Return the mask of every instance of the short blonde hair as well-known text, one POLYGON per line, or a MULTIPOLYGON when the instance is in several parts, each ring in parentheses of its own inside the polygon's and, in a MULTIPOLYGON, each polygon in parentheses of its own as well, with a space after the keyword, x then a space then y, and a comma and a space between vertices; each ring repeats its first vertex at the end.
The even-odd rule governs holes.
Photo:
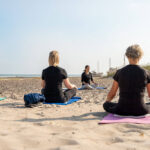
POLYGON ((52 66, 58 66, 59 62, 59 55, 58 51, 51 51, 49 55, 49 65, 52 66))
POLYGON ((143 55, 143 51, 141 47, 137 44, 133 45, 132 45, 128 47, 125 54, 128 58, 137 59, 141 59, 141 58, 143 55))

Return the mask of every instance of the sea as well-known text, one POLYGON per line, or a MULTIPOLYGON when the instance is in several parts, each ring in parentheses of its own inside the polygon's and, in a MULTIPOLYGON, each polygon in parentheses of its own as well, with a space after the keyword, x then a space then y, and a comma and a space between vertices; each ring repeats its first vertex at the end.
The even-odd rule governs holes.
MULTIPOLYGON (((0 74, 0 78, 14 78, 12 77, 17 78, 15 77, 22 78, 28 78, 37 77, 41 77, 41 74, 0 74)), ((67 76, 72 77, 79 77, 82 75, 78 74, 70 74, 67 76)))

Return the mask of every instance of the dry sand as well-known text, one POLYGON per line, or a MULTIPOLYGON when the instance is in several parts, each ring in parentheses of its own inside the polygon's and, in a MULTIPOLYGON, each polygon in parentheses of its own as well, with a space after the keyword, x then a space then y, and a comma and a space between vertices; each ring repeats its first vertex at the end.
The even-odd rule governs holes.
MULTIPOLYGON (((33 108, 24 108, 23 95, 32 92, 40 93, 40 79, 36 78, 34 79, 16 78, 13 79, 0 79, 0 98, 5 96, 8 98, 5 100, 0 102, 0 150, 68 150, 150 150, 150 125, 126 124, 120 124, 98 125, 98 123, 106 114, 103 109, 102 105, 106 98, 108 92, 111 87, 112 79, 96 79, 100 86, 105 86, 109 88, 106 90, 78 91, 77 96, 81 96, 82 100, 67 106, 45 105, 41 105, 37 107, 33 108)), ((79 87, 80 85, 80 78, 71 78, 70 80, 79 87)), ((148 101, 148 97, 146 93, 145 99, 148 101)), ((115 99, 116 101, 118 98, 118 93, 115 99)))

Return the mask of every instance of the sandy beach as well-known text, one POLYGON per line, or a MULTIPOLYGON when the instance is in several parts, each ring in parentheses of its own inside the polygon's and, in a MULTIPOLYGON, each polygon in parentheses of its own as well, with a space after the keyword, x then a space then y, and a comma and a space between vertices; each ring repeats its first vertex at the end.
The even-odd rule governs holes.
MULTIPOLYGON (((134 150, 150 150, 150 125, 136 124, 126 124, 128 123, 120 124, 98 125, 98 123, 107 113, 103 111, 102 105, 106 98, 106 96, 111 87, 112 81, 114 81, 110 78, 103 79, 95 78, 95 81, 100 85, 108 88, 104 90, 94 90, 78 91, 77 96, 83 97, 81 101, 65 106, 49 105, 45 105, 41 104, 40 106, 32 108, 25 108, 23 98, 24 94, 31 93, 40 93, 40 78, 0 78, 0 97, 7 97, 7 99, 0 102, 0 150, 68 150, 134 150)), ((71 82, 80 87, 80 78, 70 78, 71 82)), ((146 93, 145 96, 145 100, 148 101, 149 99, 146 93)), ((116 102, 118 98, 118 93, 115 98, 116 102)))

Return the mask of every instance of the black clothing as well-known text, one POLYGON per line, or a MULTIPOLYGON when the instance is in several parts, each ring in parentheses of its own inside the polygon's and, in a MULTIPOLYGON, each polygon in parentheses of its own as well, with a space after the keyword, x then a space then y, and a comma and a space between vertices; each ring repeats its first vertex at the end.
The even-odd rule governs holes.
MULTIPOLYGON (((63 92, 64 96, 63 98, 58 100, 54 99, 50 99, 46 98, 45 102, 52 103, 62 103, 66 102, 76 95, 77 89, 73 88, 74 89, 68 89, 63 92)), ((41 92, 44 96, 44 90, 46 89, 42 89, 41 92)))
POLYGON ((146 103, 146 105, 145 103, 147 111, 145 111, 145 113, 138 111, 135 113, 121 113, 120 110, 119 112, 117 108, 118 104, 118 103, 109 102, 105 102, 103 105, 103 107, 107 112, 120 115, 131 116, 137 116, 144 115, 148 113, 150 113, 150 103, 146 103))
POLYGON ((43 93, 46 98, 46 102, 64 102, 68 100, 68 98, 70 99, 72 97, 76 94, 76 90, 75 89, 71 89, 73 90, 66 92, 70 94, 67 94, 63 93, 62 88, 62 84, 63 80, 67 78, 67 74, 65 70, 57 66, 56 67, 52 66, 49 67, 43 70, 42 75, 42 80, 45 80, 46 86, 45 84, 45 88, 43 92, 43 93))
POLYGON ((84 85, 83 81, 84 82, 90 84, 90 81, 93 81, 92 73, 89 72, 89 74, 87 74, 84 72, 83 71, 81 78, 82 85, 84 85))
POLYGON ((149 111, 145 103, 144 102, 144 96, 145 88, 148 83, 150 83, 150 74, 138 65, 127 65, 127 66, 117 71, 113 78, 114 78, 114 80, 118 82, 120 91, 118 104, 115 104, 110 102, 106 102, 106 104, 104 104, 104 109, 107 111, 112 113, 113 112, 120 115, 133 115, 137 116, 140 115, 144 115, 148 113, 149 111))

